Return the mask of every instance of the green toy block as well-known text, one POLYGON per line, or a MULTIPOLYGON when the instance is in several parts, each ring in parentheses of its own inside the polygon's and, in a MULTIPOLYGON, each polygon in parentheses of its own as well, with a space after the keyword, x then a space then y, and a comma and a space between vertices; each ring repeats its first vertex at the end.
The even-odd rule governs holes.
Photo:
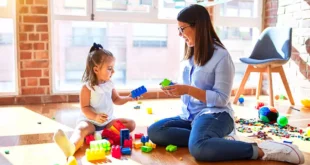
POLYGON ((5 154, 9 154, 9 150, 7 150, 6 149, 5 154))
POLYGON ((152 151, 152 147, 146 146, 142 146, 141 149, 142 152, 148 152, 152 151))
POLYGON ((105 151, 109 151, 111 150, 111 146, 109 141, 105 139, 100 140, 92 141, 90 143, 90 149, 94 150, 96 149, 98 150, 103 149, 105 151))
POLYGON ((171 83, 171 81, 167 79, 165 79, 159 84, 163 87, 165 87, 170 85, 171 83))
POLYGON ((177 150, 177 146, 173 145, 169 145, 166 147, 166 151, 171 152, 173 152, 177 150))

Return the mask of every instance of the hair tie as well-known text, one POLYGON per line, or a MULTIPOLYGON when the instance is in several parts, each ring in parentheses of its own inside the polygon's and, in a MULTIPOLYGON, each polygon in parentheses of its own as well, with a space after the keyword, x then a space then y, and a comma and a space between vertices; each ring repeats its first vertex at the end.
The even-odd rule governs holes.
POLYGON ((96 44, 94 41, 93 46, 96 50, 103 49, 103 46, 100 44, 96 44))

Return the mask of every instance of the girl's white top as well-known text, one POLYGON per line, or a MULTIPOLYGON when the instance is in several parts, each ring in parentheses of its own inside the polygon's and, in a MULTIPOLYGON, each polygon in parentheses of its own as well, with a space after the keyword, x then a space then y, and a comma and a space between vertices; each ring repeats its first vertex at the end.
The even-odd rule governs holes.
POLYGON ((105 126, 115 118, 113 114, 113 109, 112 92, 114 85, 111 80, 104 83, 94 86, 92 90, 91 86, 87 83, 85 84, 87 88, 91 91, 90 104, 90 105, 94 110, 97 114, 103 113, 107 115, 108 116, 108 120, 107 121, 103 123, 99 123, 93 120, 88 119, 83 113, 81 110, 79 118, 77 122, 84 121, 88 121, 98 126, 105 126))

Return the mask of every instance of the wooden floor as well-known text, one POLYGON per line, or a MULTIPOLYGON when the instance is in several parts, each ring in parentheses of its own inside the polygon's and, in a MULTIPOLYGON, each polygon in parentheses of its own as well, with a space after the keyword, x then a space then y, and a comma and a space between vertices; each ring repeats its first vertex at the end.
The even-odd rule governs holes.
MULTIPOLYGON (((0 165, 54 165, 58 164, 61 165, 65 164, 65 157, 61 151, 52 140, 53 132, 59 128, 63 129, 70 136, 76 123, 75 123, 79 113, 79 104, 47 104, 44 105, 8 106, 0 106, 0 165), (10 154, 4 154, 7 149, 10 154)), ((251 164, 260 165, 275 165, 288 164, 279 162, 267 161, 237 161, 210 163, 212 162, 196 162, 189 153, 187 148, 181 148, 172 154, 165 151, 164 147, 158 147, 150 153, 143 153, 139 150, 133 150, 132 155, 123 158, 123 160, 117 160, 109 156, 106 162, 98 162, 97 164, 123 164, 129 165, 130 164, 156 165, 165 164, 204 165, 208 164, 231 165, 247 165, 251 164)), ((134 119, 137 124, 137 128, 134 132, 139 132, 146 133, 147 126, 154 122, 155 120, 176 115, 180 112, 180 101, 175 99, 171 100, 155 100, 143 101, 140 111, 133 109, 137 102, 132 102, 122 106, 115 106, 115 115, 118 117, 125 117, 134 119), (153 107, 153 115, 146 114, 146 107, 153 107)), ((275 103, 275 107, 279 110, 282 115, 287 115, 291 125, 304 128, 310 123, 310 110, 304 109, 299 105, 295 107, 302 110, 300 112, 290 108, 288 101, 280 101, 275 103)), ((255 102, 254 97, 246 97, 244 105, 234 105, 234 109, 237 117, 248 118, 256 118, 257 112, 254 108, 255 102)), ((299 141, 297 140, 293 142, 298 145, 305 154, 306 164, 310 164, 310 142, 299 141)), ((86 161, 84 156, 86 145, 76 153, 76 157, 81 165, 94 164, 86 161)), ((247 135, 239 133, 241 139, 247 141, 254 140, 245 137, 247 135)), ((269 103, 266 99, 264 103, 269 103)), ((274 139, 280 141, 282 139, 274 139)))

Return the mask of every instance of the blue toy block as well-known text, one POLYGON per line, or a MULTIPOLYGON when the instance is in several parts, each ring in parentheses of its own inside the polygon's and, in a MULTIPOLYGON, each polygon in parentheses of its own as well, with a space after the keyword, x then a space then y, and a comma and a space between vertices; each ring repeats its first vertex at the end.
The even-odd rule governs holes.
POLYGON ((144 145, 144 143, 149 142, 149 137, 147 136, 143 136, 141 137, 141 141, 144 145))
POLYGON ((121 150, 122 154, 126 155, 130 155, 131 153, 131 149, 129 148, 122 148, 121 150))
POLYGON ((132 91, 131 92, 131 96, 134 98, 138 97, 147 92, 147 89, 143 86, 140 87, 132 91))
POLYGON ((120 132, 120 144, 122 148, 123 146, 125 138, 126 139, 130 140, 128 139, 130 139, 129 136, 129 130, 127 129, 121 129, 120 132))

